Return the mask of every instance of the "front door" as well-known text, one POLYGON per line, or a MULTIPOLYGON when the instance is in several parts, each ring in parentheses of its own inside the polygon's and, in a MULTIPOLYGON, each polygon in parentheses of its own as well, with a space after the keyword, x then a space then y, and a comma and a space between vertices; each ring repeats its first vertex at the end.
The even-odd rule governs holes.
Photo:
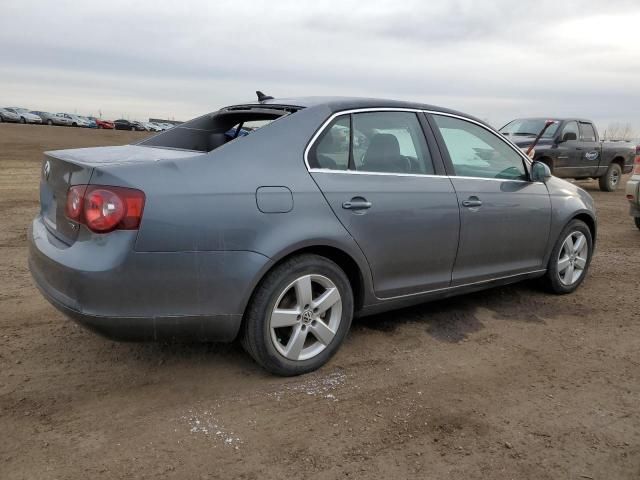
POLYGON ((579 124, 580 138, 578 160, 583 172, 586 172, 586 175, 598 175, 598 167, 601 161, 600 155, 601 149, 600 143, 596 139, 596 135, 595 130, 592 124, 588 122, 580 122, 579 124))
POLYGON ((525 161, 522 155, 500 137, 478 123, 442 115, 432 115, 432 121, 460 203, 461 219, 460 243, 452 277, 452 286, 468 284, 541 270, 545 268, 543 263, 548 241, 552 208, 545 183, 529 181, 525 161))
POLYGON ((378 111, 342 115, 335 118, 323 132, 309 151, 308 160, 312 176, 324 194, 333 211, 361 248, 371 267, 375 293, 381 299, 449 287, 458 243, 459 223, 459 209, 456 195, 449 177, 434 175, 434 165, 416 112, 396 111, 378 111))

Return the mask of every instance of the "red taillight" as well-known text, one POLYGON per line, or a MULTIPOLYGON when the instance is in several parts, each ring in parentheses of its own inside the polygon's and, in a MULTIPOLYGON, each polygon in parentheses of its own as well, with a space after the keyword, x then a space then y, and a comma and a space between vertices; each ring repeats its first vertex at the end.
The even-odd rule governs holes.
POLYGON ((634 163, 634 167, 633 174, 640 174, 640 145, 636 147, 636 155, 634 163))
POLYGON ((66 213, 67 217, 75 221, 80 222, 82 217, 83 201, 84 194, 87 187, 86 185, 78 185, 70 188, 67 197, 66 209, 66 213))
POLYGON ((66 213, 69 218, 79 223, 83 223, 94 232, 104 233, 119 229, 137 229, 140 223, 144 206, 145 196, 143 192, 139 190, 121 187, 90 185, 77 185, 69 189, 67 199, 66 213))

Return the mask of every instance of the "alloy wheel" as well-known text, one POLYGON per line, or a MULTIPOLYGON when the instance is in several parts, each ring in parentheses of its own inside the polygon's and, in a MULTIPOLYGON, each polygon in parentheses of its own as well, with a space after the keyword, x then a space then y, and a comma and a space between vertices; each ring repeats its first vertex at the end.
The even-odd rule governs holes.
POLYGON ((615 170, 612 170, 610 177, 610 182, 611 186, 615 188, 618 184, 620 179, 620 175, 618 171, 614 169, 615 170))
POLYGON ((327 277, 315 274, 300 276, 283 290, 275 303, 269 319, 269 327, 271 339, 276 350, 287 359, 297 361, 307 360, 314 357, 320 353, 330 344, 339 328, 342 316, 342 301, 340 293, 335 284, 327 277))
POLYGON ((578 281, 583 274, 587 264, 589 252, 589 245, 586 237, 582 232, 574 231, 567 236, 562 246, 558 257, 557 268, 559 279, 562 284, 568 286, 573 284, 578 281))

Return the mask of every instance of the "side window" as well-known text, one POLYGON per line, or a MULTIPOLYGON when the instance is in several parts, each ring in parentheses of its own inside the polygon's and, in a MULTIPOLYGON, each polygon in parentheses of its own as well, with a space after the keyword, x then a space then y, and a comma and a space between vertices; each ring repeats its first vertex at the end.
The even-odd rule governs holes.
POLYGON ((563 140, 568 141, 576 140, 580 137, 577 122, 571 121, 566 124, 563 130, 562 137, 563 140))
POLYGON ((411 112, 368 112, 353 114, 353 159, 356 171, 413 174, 434 174, 434 168, 424 135, 416 114, 411 112))
POLYGON ((310 151, 309 159, 309 166, 312 168, 318 168, 336 170, 347 170, 349 161, 350 127, 350 115, 338 116, 322 133, 310 151))
POLYGON ((595 142, 596 138, 595 131, 593 125, 589 123, 580 123, 579 125, 580 133, 580 137, 582 141, 589 142, 595 142))
POLYGON ((523 158, 511 147, 501 139, 484 128, 470 122, 446 116, 434 115, 433 117, 442 136, 452 162, 456 175, 461 176, 518 180, 527 180, 527 176, 523 158))

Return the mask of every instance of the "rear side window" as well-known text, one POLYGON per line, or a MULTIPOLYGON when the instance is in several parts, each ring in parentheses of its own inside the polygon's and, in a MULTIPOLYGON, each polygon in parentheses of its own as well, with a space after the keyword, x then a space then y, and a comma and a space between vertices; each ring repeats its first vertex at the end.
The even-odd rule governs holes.
POLYGON ((309 158, 310 167, 335 170, 347 170, 349 161, 350 129, 350 119, 349 115, 336 117, 332 122, 322 133, 312 148, 309 158))
POLYGON ((580 123, 579 125, 580 133, 580 137, 582 141, 591 142, 595 142, 596 138, 595 131, 593 125, 588 123, 580 123))
POLYGON ((337 117, 323 132, 310 151, 309 162, 311 168, 319 168, 335 170, 345 170, 350 169, 363 172, 413 174, 434 174, 434 168, 422 128, 415 113, 411 112, 367 112, 337 117))
POLYGON ((523 158, 503 140, 484 128, 471 122, 441 115, 434 115, 433 117, 442 136, 457 176, 515 180, 527 180, 523 158))
POLYGON ((353 156, 355 169, 359 171, 393 173, 416 174, 434 174, 433 165, 422 129, 415 113, 411 112, 371 112, 353 114, 353 156))

